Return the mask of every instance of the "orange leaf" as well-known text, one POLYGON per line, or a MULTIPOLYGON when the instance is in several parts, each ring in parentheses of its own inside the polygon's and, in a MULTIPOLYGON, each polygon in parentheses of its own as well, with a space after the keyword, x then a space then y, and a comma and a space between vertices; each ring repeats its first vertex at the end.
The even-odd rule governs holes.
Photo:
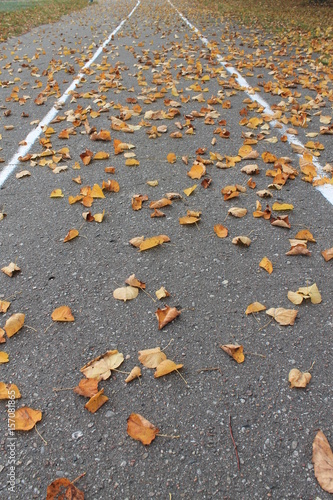
POLYGON ((0 364, 7 363, 9 360, 8 354, 6 352, 0 351, 0 364))
POLYGON ((35 424, 42 419, 42 412, 32 409, 28 407, 22 407, 15 411, 14 422, 14 430, 19 430, 28 431, 34 428, 35 424))
POLYGON ((321 253, 324 258, 326 262, 332 259, 333 257, 333 247, 329 249, 327 249, 325 250, 321 252, 321 253))
POLYGON ((18 399, 22 397, 18 388, 15 384, 6 384, 2 382, 0 382, 0 400, 9 399, 18 399))
POLYGON ((79 231, 75 229, 70 229, 63 241, 63 242, 67 242, 75 238, 79 235, 79 231))
POLYGON ((140 367, 135 366, 131 371, 127 378, 125 380, 126 383, 128 383, 141 376, 141 371, 140 367))
POLYGON ((141 351, 139 351, 139 355, 138 359, 145 367, 150 368, 156 368, 160 363, 166 359, 166 357, 165 353, 160 350, 160 347, 155 347, 157 348, 148 349, 141 351))
POLYGON ((204 175, 206 174, 206 168, 203 164, 199 163, 200 164, 194 164, 190 170, 187 174, 190 178, 195 179, 199 179, 204 175))
POLYGON ((306 240, 310 242, 311 242, 315 243, 316 241, 313 236, 310 232, 311 231, 305 230, 301 230, 296 234, 295 239, 306 240))
POLYGON ((146 287, 145 283, 143 282, 142 282, 135 277, 135 274, 131 274, 128 279, 126 279, 125 283, 133 287, 136 287, 141 289, 145 289, 146 287))
POLYGON ((74 392, 82 396, 90 398, 98 393, 98 380, 93 378, 91 379, 87 378, 85 379, 81 379, 78 386, 74 388, 74 392))
POLYGON ((68 306, 64 305, 57 308, 53 311, 51 317, 53 321, 62 322, 72 322, 74 321, 74 317, 71 310, 68 306))
POLYGON ((248 315, 252 313, 256 313, 261 311, 266 310, 266 308, 265 306, 258 302, 253 302, 255 303, 251 303, 247 308, 245 312, 247 316, 248 315))
POLYGON ((181 311, 174 307, 165 306, 163 309, 158 309, 155 313, 157 317, 159 325, 159 329, 161 329, 176 318, 176 317, 180 315, 181 311))
POLYGON ((109 153, 108 153, 104 151, 100 151, 96 153, 93 158, 95 160, 101 160, 108 159, 110 157, 109 153))
POLYGON ((179 219, 179 223, 182 225, 190 225, 196 223, 200 221, 200 218, 193 216, 185 216, 180 218, 179 219))
POLYGON ((157 209, 162 208, 166 206, 172 205, 172 201, 166 198, 162 198, 162 199, 156 201, 152 201, 149 206, 149 207, 153 209, 157 209))
POLYGON ((129 436, 136 440, 142 441, 140 442, 145 445, 149 445, 155 438, 159 431, 159 429, 157 428, 142 416, 138 414, 132 413, 127 420, 127 432, 129 436))
POLYGON ((332 494, 333 492, 333 454, 328 441, 323 432, 319 430, 314 439, 313 444, 313 450, 312 461, 314 465, 314 472, 317 479, 322 489, 332 494))
POLYGON ((230 356, 238 363, 240 363, 244 362, 245 358, 243 351, 243 347, 244 346, 240 345, 226 344, 228 345, 221 345, 220 347, 230 356))
POLYGON ((172 164, 176 162, 176 158, 177 159, 175 154, 173 153, 169 153, 167 156, 167 161, 172 164))
POLYGON ((25 314, 21 313, 16 313, 7 319, 7 320, 5 324, 4 329, 8 337, 12 337, 15 334, 23 327, 25 318, 25 314))
POLYGON ((85 408, 92 413, 96 413, 98 409, 107 402, 109 398, 103 394, 104 392, 104 388, 98 392, 98 393, 91 397, 89 401, 85 404, 85 408))
POLYGON ((169 359, 166 359, 160 363, 156 368, 156 370, 154 374, 154 378, 158 378, 162 376, 164 376, 177 370, 182 368, 184 366, 181 364, 177 364, 173 362, 173 361, 169 359))
POLYGON ((271 261, 266 257, 264 257, 259 264, 259 266, 265 270, 270 274, 273 272, 273 266, 271 261))
POLYGON ((219 238, 224 238, 228 236, 228 229, 222 225, 220 224, 218 224, 214 226, 214 231, 219 238))
POLYGON ((59 478, 52 482, 47 488, 47 493, 46 500, 84 500, 84 493, 75 487, 73 483, 69 479, 65 478, 59 478))
POLYGON ((10 306, 11 303, 7 301, 1 300, 0 301, 0 313, 6 313, 6 312, 10 306))

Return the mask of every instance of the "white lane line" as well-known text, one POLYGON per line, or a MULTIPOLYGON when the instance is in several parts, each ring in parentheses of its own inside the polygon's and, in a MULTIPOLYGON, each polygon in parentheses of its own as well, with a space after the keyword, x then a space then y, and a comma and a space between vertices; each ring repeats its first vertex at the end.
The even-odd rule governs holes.
MULTIPOLYGON (((244 91, 252 100, 258 102, 263 107, 266 114, 274 115, 274 113, 270 106, 260 95, 256 93, 246 80, 238 71, 238 70, 230 65, 218 54, 215 55, 221 65, 225 68, 226 71, 232 75, 237 75, 236 79, 239 85, 243 87, 244 91)), ((170 0, 168 0, 169 4, 173 7, 181 18, 199 37, 202 43, 209 48, 211 44, 207 38, 201 35, 200 31, 174 6, 170 0)), ((315 188, 333 205, 333 185, 328 184, 321 186, 315 188)), ((295 136, 286 132, 287 128, 284 124, 282 128, 278 128, 279 133, 286 136, 289 144, 294 144, 303 148, 305 147, 295 136)), ((318 174, 324 175, 323 167, 316 158, 313 158, 313 163, 317 168, 318 174)), ((278 122, 274 120, 271 123, 274 127, 278 122)))
POLYGON ((28 134, 25 139, 26 145, 20 146, 16 153, 0 173, 0 189, 9 176, 10 176, 17 166, 19 162, 19 157, 26 155, 29 151, 42 132, 42 128, 53 120, 60 110, 55 107, 61 105, 62 105, 66 102, 72 91, 85 75, 82 71, 90 67, 90 66, 100 55, 106 45, 110 42, 112 38, 121 28, 125 22, 129 19, 140 4, 142 0, 138 0, 136 5, 128 15, 117 27, 97 50, 92 57, 83 67, 80 73, 75 78, 70 86, 66 90, 56 103, 44 117, 40 122, 37 127, 28 134))

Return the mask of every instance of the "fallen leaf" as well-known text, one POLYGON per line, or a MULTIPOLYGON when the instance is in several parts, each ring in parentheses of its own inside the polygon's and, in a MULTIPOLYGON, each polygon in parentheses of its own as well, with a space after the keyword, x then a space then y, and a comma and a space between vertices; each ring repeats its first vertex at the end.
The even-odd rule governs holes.
POLYGON ((228 210, 228 214, 238 218, 240 218, 244 217, 247 213, 247 209, 238 207, 232 207, 228 210))
POLYGON ((9 265, 2 268, 1 267, 1 271, 5 273, 7 276, 12 277, 16 272, 20 272, 21 270, 15 263, 11 262, 9 265))
POLYGON ((90 398, 98 393, 98 380, 94 378, 90 379, 88 378, 84 378, 86 379, 81 379, 77 387, 73 388, 74 392, 82 396, 90 398))
POLYGON ((158 180, 155 180, 151 181, 147 181, 146 184, 152 187, 154 187, 158 186, 159 183, 158 180))
POLYGON ((302 255, 311 256, 312 252, 307 249, 306 245, 301 244, 297 244, 293 246, 292 246, 290 250, 287 253, 286 251, 286 255, 291 256, 302 255))
POLYGON ((163 298, 171 296, 170 295, 170 293, 166 290, 164 286, 163 285, 160 289, 155 292, 157 298, 160 300, 163 298))
POLYGON ((333 494, 333 454, 328 441, 326 437, 323 432, 319 430, 314 439, 313 444, 313 450, 312 461, 314 465, 314 472, 318 482, 322 489, 327 492, 333 494))
POLYGON ((327 262, 333 258, 333 247, 328 249, 327 249, 321 252, 321 253, 325 260, 327 262))
POLYGON ((23 327, 25 318, 25 314, 21 313, 15 313, 10 317, 8 318, 4 327, 7 337, 11 337, 15 334, 23 327))
POLYGON ((139 292, 138 288, 136 287, 131 286, 127 286, 125 287, 121 287, 114 290, 113 295, 114 298, 125 302, 129 300, 131 300, 137 297, 139 292))
POLYGON ((271 217, 270 221, 272 226, 277 226, 290 229, 291 227, 289 220, 287 215, 283 216, 278 216, 277 218, 271 217))
POLYGON ((301 230, 296 234, 295 239, 303 240, 307 240, 307 241, 315 243, 316 241, 313 236, 310 232, 311 231, 305 230, 301 230))
POLYGON ((7 363, 9 360, 8 354, 6 352, 0 351, 0 364, 7 363))
POLYGON ((91 190, 91 194, 90 196, 95 199, 104 199, 105 197, 105 196, 102 189, 98 184, 94 184, 93 188, 91 190))
POLYGON ((127 420, 127 432, 129 436, 136 440, 139 440, 142 444, 147 445, 151 444, 151 443, 159 432, 159 429, 155 427, 155 426, 142 416, 138 414, 132 413, 127 420))
POLYGON ((242 166, 241 172, 245 173, 249 175, 258 175, 259 173, 259 169, 258 165, 254 164, 250 164, 243 167, 242 166))
POLYGON ((98 213, 93 216, 95 221, 95 222, 100 223, 103 221, 105 213, 105 211, 104 209, 102 213, 98 213))
POLYGON ((238 236, 234 238, 233 237, 232 243, 236 245, 247 247, 249 247, 251 243, 251 239, 246 236, 238 236))
POLYGON ((102 388, 98 393, 91 397, 89 401, 85 404, 85 408, 92 413, 93 413, 97 412, 99 408, 107 402, 109 398, 108 397, 104 395, 104 388, 102 388))
POLYGON ((194 191, 197 187, 196 183, 195 185, 194 185, 191 187, 183 190, 183 192, 187 195, 185 196, 190 196, 194 191))
POLYGON ((273 317, 279 324, 284 326, 293 325, 297 316, 298 310, 279 308, 271 308, 265 312, 267 314, 273 317))
POLYGON ((227 345, 220 345, 221 348, 238 363, 240 363, 244 362, 245 358, 243 351, 243 346, 241 345, 225 344, 227 345))
POLYGON ((6 313, 8 309, 9 308, 11 303, 7 301, 1 300, 0 301, 0 313, 6 313))
POLYGON ((18 388, 15 384, 6 384, 2 382, 0 382, 0 400, 14 399, 18 399, 21 398, 21 394, 18 388))
POLYGON ((265 270, 270 274, 273 272, 273 266, 271 261, 266 257, 265 257, 260 261, 259 266, 265 270))
POLYGON ((63 242, 67 242, 75 238, 79 235, 79 231, 75 229, 70 229, 64 239, 63 242))
POLYGON ((272 207, 272 210, 275 211, 286 211, 293 210, 294 208, 294 206, 292 204, 282 203, 275 202, 272 207))
POLYGON ((47 489, 47 493, 46 500, 84 500, 84 493, 74 486, 74 485, 69 479, 65 478, 59 478, 54 481, 48 485, 47 489))
POLYGON ((179 217, 179 221, 180 225, 189 225, 194 224, 200 221, 201 220, 199 217, 191 216, 188 215, 180 218, 179 217))
POLYGON ((16 178, 19 179, 23 178, 24 177, 31 176, 31 174, 28 170, 24 170, 16 174, 16 178))
POLYGON ((71 310, 68 306, 64 305, 57 308, 53 311, 51 317, 53 321, 62 322, 72 322, 74 321, 74 317, 71 310))
POLYGON ((169 359, 164 359, 156 368, 156 370, 154 374, 154 378, 158 378, 166 375, 173 372, 173 371, 177 371, 183 367, 183 365, 174 363, 173 361, 169 359))
POLYGON ((34 428, 37 422, 39 422, 42 418, 42 412, 37 410, 32 409, 24 406, 15 411, 14 419, 14 430, 28 431, 34 428))
POLYGON ((50 198, 63 198, 64 196, 61 189, 56 189, 52 191, 50 195, 50 198))
POLYGON ((308 384, 310 381, 312 377, 310 373, 306 372, 302 372, 295 368, 289 372, 289 374, 288 379, 290 383, 290 387, 305 388, 308 384))
POLYGON ((161 235, 157 236, 145 239, 139 246, 140 251, 144 251, 153 248, 162 244, 165 242, 169 242, 171 240, 165 235, 161 235))
POLYGON ((161 329, 174 319, 181 314, 181 310, 177 310, 177 308, 175 307, 170 307, 166 305, 163 309, 158 309, 155 313, 157 317, 158 321, 158 328, 161 329))
POLYGON ((142 374, 141 371, 140 367, 135 366, 131 371, 127 378, 125 380, 126 383, 128 383, 132 381, 137 378, 141 377, 142 374))
POLYGON ((165 353, 160 350, 160 346, 155 348, 139 351, 139 355, 138 359, 145 367, 150 368, 156 368, 160 363, 166 359, 166 357, 165 353))
POLYGON ((149 207, 153 209, 157 209, 162 208, 167 206, 172 205, 172 201, 167 198, 163 198, 161 199, 156 201, 152 201, 149 206, 149 207))
POLYGON ((118 352, 118 350, 111 350, 98 357, 92 360, 83 367, 80 370, 86 378, 95 378, 99 381, 100 380, 105 380, 109 378, 111 374, 112 369, 116 369, 121 365, 124 360, 123 354, 118 352))
POLYGON ((187 174, 190 178, 195 179, 201 179, 202 176, 206 174, 206 169, 204 165, 200 163, 198 164, 194 164, 190 170, 187 174))
POLYGON ((258 302, 253 302, 255 303, 251 303, 247 308, 245 312, 247 316, 248 315, 252 313, 256 313, 261 311, 266 310, 266 308, 265 306, 258 302))
POLYGON ((228 229, 222 225, 220 224, 218 224, 214 226, 214 231, 219 238, 226 238, 228 235, 228 229))
POLYGON ((125 283, 133 287, 136 287, 141 289, 145 289, 146 287, 145 283, 139 280, 135 277, 135 274, 131 274, 125 281, 125 283))

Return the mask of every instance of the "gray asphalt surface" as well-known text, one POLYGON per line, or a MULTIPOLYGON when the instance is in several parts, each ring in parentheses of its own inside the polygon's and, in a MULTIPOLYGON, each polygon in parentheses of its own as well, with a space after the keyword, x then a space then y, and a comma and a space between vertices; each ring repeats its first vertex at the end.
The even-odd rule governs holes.
MULTIPOLYGON (((101 100, 111 106, 97 118, 88 117, 90 126, 111 131, 112 142, 91 141, 81 125, 66 141, 58 138, 59 132, 73 125, 65 120, 53 124, 52 150, 69 147, 70 158, 58 163, 69 168, 57 175, 47 166, 31 166, 29 161, 21 163, 0 189, 0 207, 7 215, 0 223, 0 267, 16 262, 22 272, 11 278, 0 272, 0 299, 12 298, 8 312, 0 317, 1 328, 13 312, 25 313, 25 327, 0 347, 9 354, 9 363, 1 365, 0 381, 17 384, 23 397, 15 404, 43 411, 36 431, 16 432, 15 492, 9 492, 9 440, 6 401, 1 401, 0 499, 45 499, 47 485, 61 476, 72 480, 85 473, 75 484, 89 499, 254 499, 329 499, 316 480, 311 462, 313 437, 320 428, 332 444, 332 262, 325 262, 320 251, 332 247, 332 206, 315 187, 301 180, 301 174, 266 200, 255 195, 273 181, 264 173, 273 166, 262 162, 262 152, 291 158, 291 165, 299 171, 299 158, 287 142, 282 142, 278 127, 268 127, 266 138, 278 137, 276 144, 261 140, 252 146, 260 155, 257 160, 243 160, 228 170, 206 165, 211 184, 207 190, 187 175, 201 147, 207 150, 201 157, 210 160, 209 152, 235 157, 244 141, 242 133, 253 131, 254 139, 264 129, 239 126, 248 97, 224 70, 199 39, 168 2, 143 0, 92 67, 74 94, 58 112, 61 117, 80 106, 97 111, 101 100), (117 348, 126 358, 120 369, 129 372, 137 363, 138 351, 158 346, 165 350, 169 358, 184 365, 181 372, 187 383, 176 373, 154 380, 153 371, 143 368, 142 380, 125 385, 126 375, 114 372, 111 378, 99 384, 110 400, 93 415, 84 408, 86 400, 72 391, 53 391, 76 386, 81 378, 80 367, 108 350, 117 348), (272 226, 267 220, 253 218, 256 200, 272 205, 276 201, 294 204, 290 230, 272 226), (157 437, 148 448, 126 435, 127 418, 133 412, 143 415, 164 434, 180 438, 157 437), (118 181, 121 190, 94 201, 91 210, 68 202, 68 196, 76 196, 82 187, 110 179, 118 181), (156 290, 165 285, 171 296, 160 302, 141 291, 135 300, 124 303, 114 299, 112 293, 133 273, 146 284, 146 291, 154 298, 156 290), (270 307, 296 308, 299 312, 294 326, 281 326, 264 313, 245 316, 246 307, 255 300, 270 307), (257 188, 225 202, 220 189, 236 183, 245 186, 249 177, 239 170, 249 163, 258 163, 257 188), (322 295, 322 304, 291 305, 286 292, 316 283, 322 295), (308 245, 312 256, 286 256, 291 239, 302 229, 310 230, 318 243, 308 245), (135 102, 142 107, 142 112, 125 123, 142 127, 130 134, 110 129, 110 116, 120 117, 125 105, 132 111, 135 102), (129 244, 131 237, 167 234, 172 242, 142 253, 129 244), (163 209, 166 217, 150 218, 149 202, 163 197, 168 192, 179 192, 184 198, 163 209), (312 380, 306 389, 289 389, 288 374, 293 367, 306 371, 312 366, 312 380), (180 317, 159 331, 155 311, 164 304, 182 309, 180 317), (139 167, 126 167, 124 154, 114 155, 113 139, 133 144, 139 167), (148 110, 168 112, 171 106, 165 99, 178 101, 180 114, 172 119, 153 120, 143 117, 148 110), (70 305, 75 318, 74 323, 52 323, 51 313, 57 306, 70 305), (245 363, 238 364, 220 349, 220 344, 243 344, 245 363), (110 158, 83 165, 79 155, 86 150, 109 152, 110 158), (189 210, 202 211, 201 220, 196 226, 181 226, 178 219, 189 210), (210 125, 192 114, 210 106, 219 113, 210 125), (85 222, 81 215, 83 211, 106 212, 102 224, 85 222), (106 71, 117 68, 114 88, 100 85, 101 72, 106 71), (140 212, 131 210, 131 197, 136 194, 149 195, 140 212), (232 245, 232 237, 247 234, 253 241, 248 249, 232 245), (167 132, 153 140, 146 133, 152 126, 167 125, 167 132), (247 208, 248 214, 241 220, 227 215, 231 206, 247 208), (221 240, 214 233, 214 224, 225 224, 230 234, 221 240), (265 255, 274 263, 271 275, 258 267, 265 255), (79 229, 79 237, 65 244, 63 240, 70 228, 79 229), (50 192, 61 187, 65 198, 50 199, 50 192), (217 127, 230 131, 229 140, 213 133, 217 127), (178 130, 176 122, 183 124, 182 139, 169 136, 178 130), (32 176, 16 180, 16 172, 28 169, 32 176), (189 198, 182 191, 195 184, 199 186, 189 198), (165 160, 171 151, 178 156, 175 164, 165 160), (229 421, 240 459, 239 471, 229 421), (185 134, 189 122, 196 128, 193 135, 185 134), (114 175, 103 172, 108 165, 115 167, 114 175), (147 180, 159 180, 157 188, 146 184, 147 180), (71 181, 80 174, 82 186, 71 181), (164 88, 164 98, 155 97, 164 88), (192 99, 202 93, 202 102, 192 99), (72 170, 77 161, 81 170, 72 170), (188 166, 181 160, 188 155, 188 166)), ((93 53, 134 7, 136 2, 101 1, 53 26, 44 26, 0 46, 1 87, 0 144, 4 169, 34 125, 30 123, 44 117, 93 53), (40 107, 33 102, 49 82, 55 91, 40 107), (15 85, 20 97, 29 96, 23 105, 15 100, 15 85)), ((306 144, 308 132, 319 132, 320 115, 332 115, 332 85, 329 69, 316 63, 318 54, 308 54, 306 48, 279 44, 277 38, 227 23, 189 1, 173 3, 191 21, 261 94, 272 107, 284 101, 283 113, 288 119, 326 86, 318 106, 306 109, 308 128, 297 127, 299 140, 306 144), (271 81, 286 92, 264 92, 261 85, 271 81)), ((332 161, 330 134, 313 138, 323 144, 319 159, 322 166, 332 161)), ((30 150, 31 155, 44 150, 38 139, 30 150)), ((247 109, 247 119, 261 116, 256 110, 247 109)))

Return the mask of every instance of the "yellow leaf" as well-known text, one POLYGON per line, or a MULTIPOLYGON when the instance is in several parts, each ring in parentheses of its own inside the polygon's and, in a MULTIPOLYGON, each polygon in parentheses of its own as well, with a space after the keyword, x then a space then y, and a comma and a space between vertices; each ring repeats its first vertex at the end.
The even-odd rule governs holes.
POLYGON ((121 365, 124 360, 123 354, 118 352, 118 350, 111 350, 96 358, 91 361, 79 370, 84 374, 85 377, 90 379, 94 378, 98 380, 105 380, 109 378, 111 374, 112 369, 116 369, 121 365))
POLYGON ((159 182, 158 184, 158 180, 154 180, 152 181, 148 181, 146 182, 149 186, 154 187, 158 186, 159 182))
POLYGON ((127 160, 126 158, 125 165, 128 166, 139 166, 140 162, 134 158, 128 158, 127 160))
POLYGON ((104 209, 102 213, 95 214, 94 216, 94 220, 99 223, 101 223, 103 220, 105 212, 105 211, 104 209))
POLYGON ((4 327, 4 329, 8 337, 12 337, 15 334, 23 327, 25 318, 25 314, 21 313, 15 313, 17 314, 13 314, 10 318, 8 318, 4 327))
POLYGON ((180 218, 179 219, 179 223, 182 225, 188 225, 196 223, 200 221, 200 218, 191 216, 185 216, 180 218))
POLYGON ((91 191, 91 195, 89 195, 93 198, 101 199, 105 198, 105 196, 102 190, 102 189, 98 184, 94 184, 94 185, 91 191))
POLYGON ((177 159, 175 154, 173 153, 169 153, 167 156, 167 161, 172 164, 176 162, 177 159))
POLYGON ((270 274, 273 272, 273 266, 271 261, 266 257, 264 257, 259 264, 260 267, 264 269, 270 274))
POLYGON ((159 301, 160 300, 163 298, 170 296, 170 293, 166 290, 164 286, 163 285, 160 289, 155 292, 156 295, 159 301))
POLYGON ((72 322, 74 321, 74 317, 71 310, 68 306, 64 305, 57 308, 53 311, 51 317, 53 321, 62 322, 72 322))
POLYGON ((70 229, 63 241, 63 242, 67 242, 75 238, 79 235, 79 231, 75 229, 70 229))
POLYGON ((56 189, 52 191, 50 195, 50 198, 63 198, 64 196, 61 189, 56 189))
POLYGON ((154 378, 158 378, 162 376, 164 376, 172 372, 182 368, 184 366, 181 364, 177 364, 172 361, 173 360, 166 359, 160 363, 156 368, 156 370, 154 374, 154 378))
POLYGON ((243 347, 244 346, 240 345, 226 344, 228 345, 221 345, 220 347, 230 356, 238 363, 243 363, 245 359, 245 357, 243 351, 243 347))
POLYGON ((101 160, 108 159, 110 157, 109 153, 102 151, 98 152, 97 152, 93 158, 93 159, 97 160, 101 160))
POLYGON ((11 303, 7 301, 1 300, 0 301, 0 313, 6 313, 8 309, 9 308, 11 303))
POLYGON ((0 351, 0 364, 7 363, 9 360, 8 354, 6 352, 0 351))
POLYGON ((315 243, 316 241, 310 231, 306 230, 301 230, 296 234, 295 239, 303 240, 307 240, 307 241, 315 243))
POLYGON ((293 210, 294 206, 292 204, 282 203, 275 202, 272 207, 272 210, 277 211, 282 211, 293 210))
POLYGON ((138 287, 126 286, 125 287, 117 288, 113 293, 113 297, 116 299, 121 300, 125 302, 128 300, 131 300, 137 297, 139 292, 138 287))
POLYGON ((310 373, 306 372, 302 372, 297 369, 292 369, 289 373, 288 379, 290 383, 290 387, 305 388, 308 384, 312 378, 310 373))
POLYGON ((165 353, 160 350, 160 346, 155 348, 139 351, 139 355, 138 359, 145 367, 150 368, 156 368, 160 363, 166 359, 166 357, 165 353))
POLYGON ((247 316, 248 315, 252 313, 256 313, 261 311, 266 310, 266 308, 265 306, 258 302, 253 302, 255 303, 251 303, 247 308, 245 312, 247 316))
POLYGON ((141 376, 141 371, 140 367, 135 366, 131 371, 127 378, 125 380, 126 383, 128 383, 141 376))
POLYGON ((286 326, 290 325, 294 325, 295 320, 298 312, 297 310, 280 308, 272 308, 268 310, 265 313, 271 316, 281 325, 286 326))
POLYGON ((9 399, 18 399, 22 397, 18 388, 15 384, 6 384, 2 382, 0 382, 0 400, 9 399))
POLYGON ((32 409, 28 407, 22 407, 15 411, 14 422, 14 430, 28 431, 34 428, 37 422, 39 422, 42 418, 42 412, 32 409))
POLYGON ((145 239, 140 245, 139 247, 140 251, 144 251, 160 245, 164 243, 166 241, 164 237, 162 235, 158 235, 160 236, 157 236, 145 239))
POLYGON ((196 183, 195 185, 194 185, 191 187, 183 190, 184 193, 188 196, 190 196, 194 191, 197 187, 196 183))

